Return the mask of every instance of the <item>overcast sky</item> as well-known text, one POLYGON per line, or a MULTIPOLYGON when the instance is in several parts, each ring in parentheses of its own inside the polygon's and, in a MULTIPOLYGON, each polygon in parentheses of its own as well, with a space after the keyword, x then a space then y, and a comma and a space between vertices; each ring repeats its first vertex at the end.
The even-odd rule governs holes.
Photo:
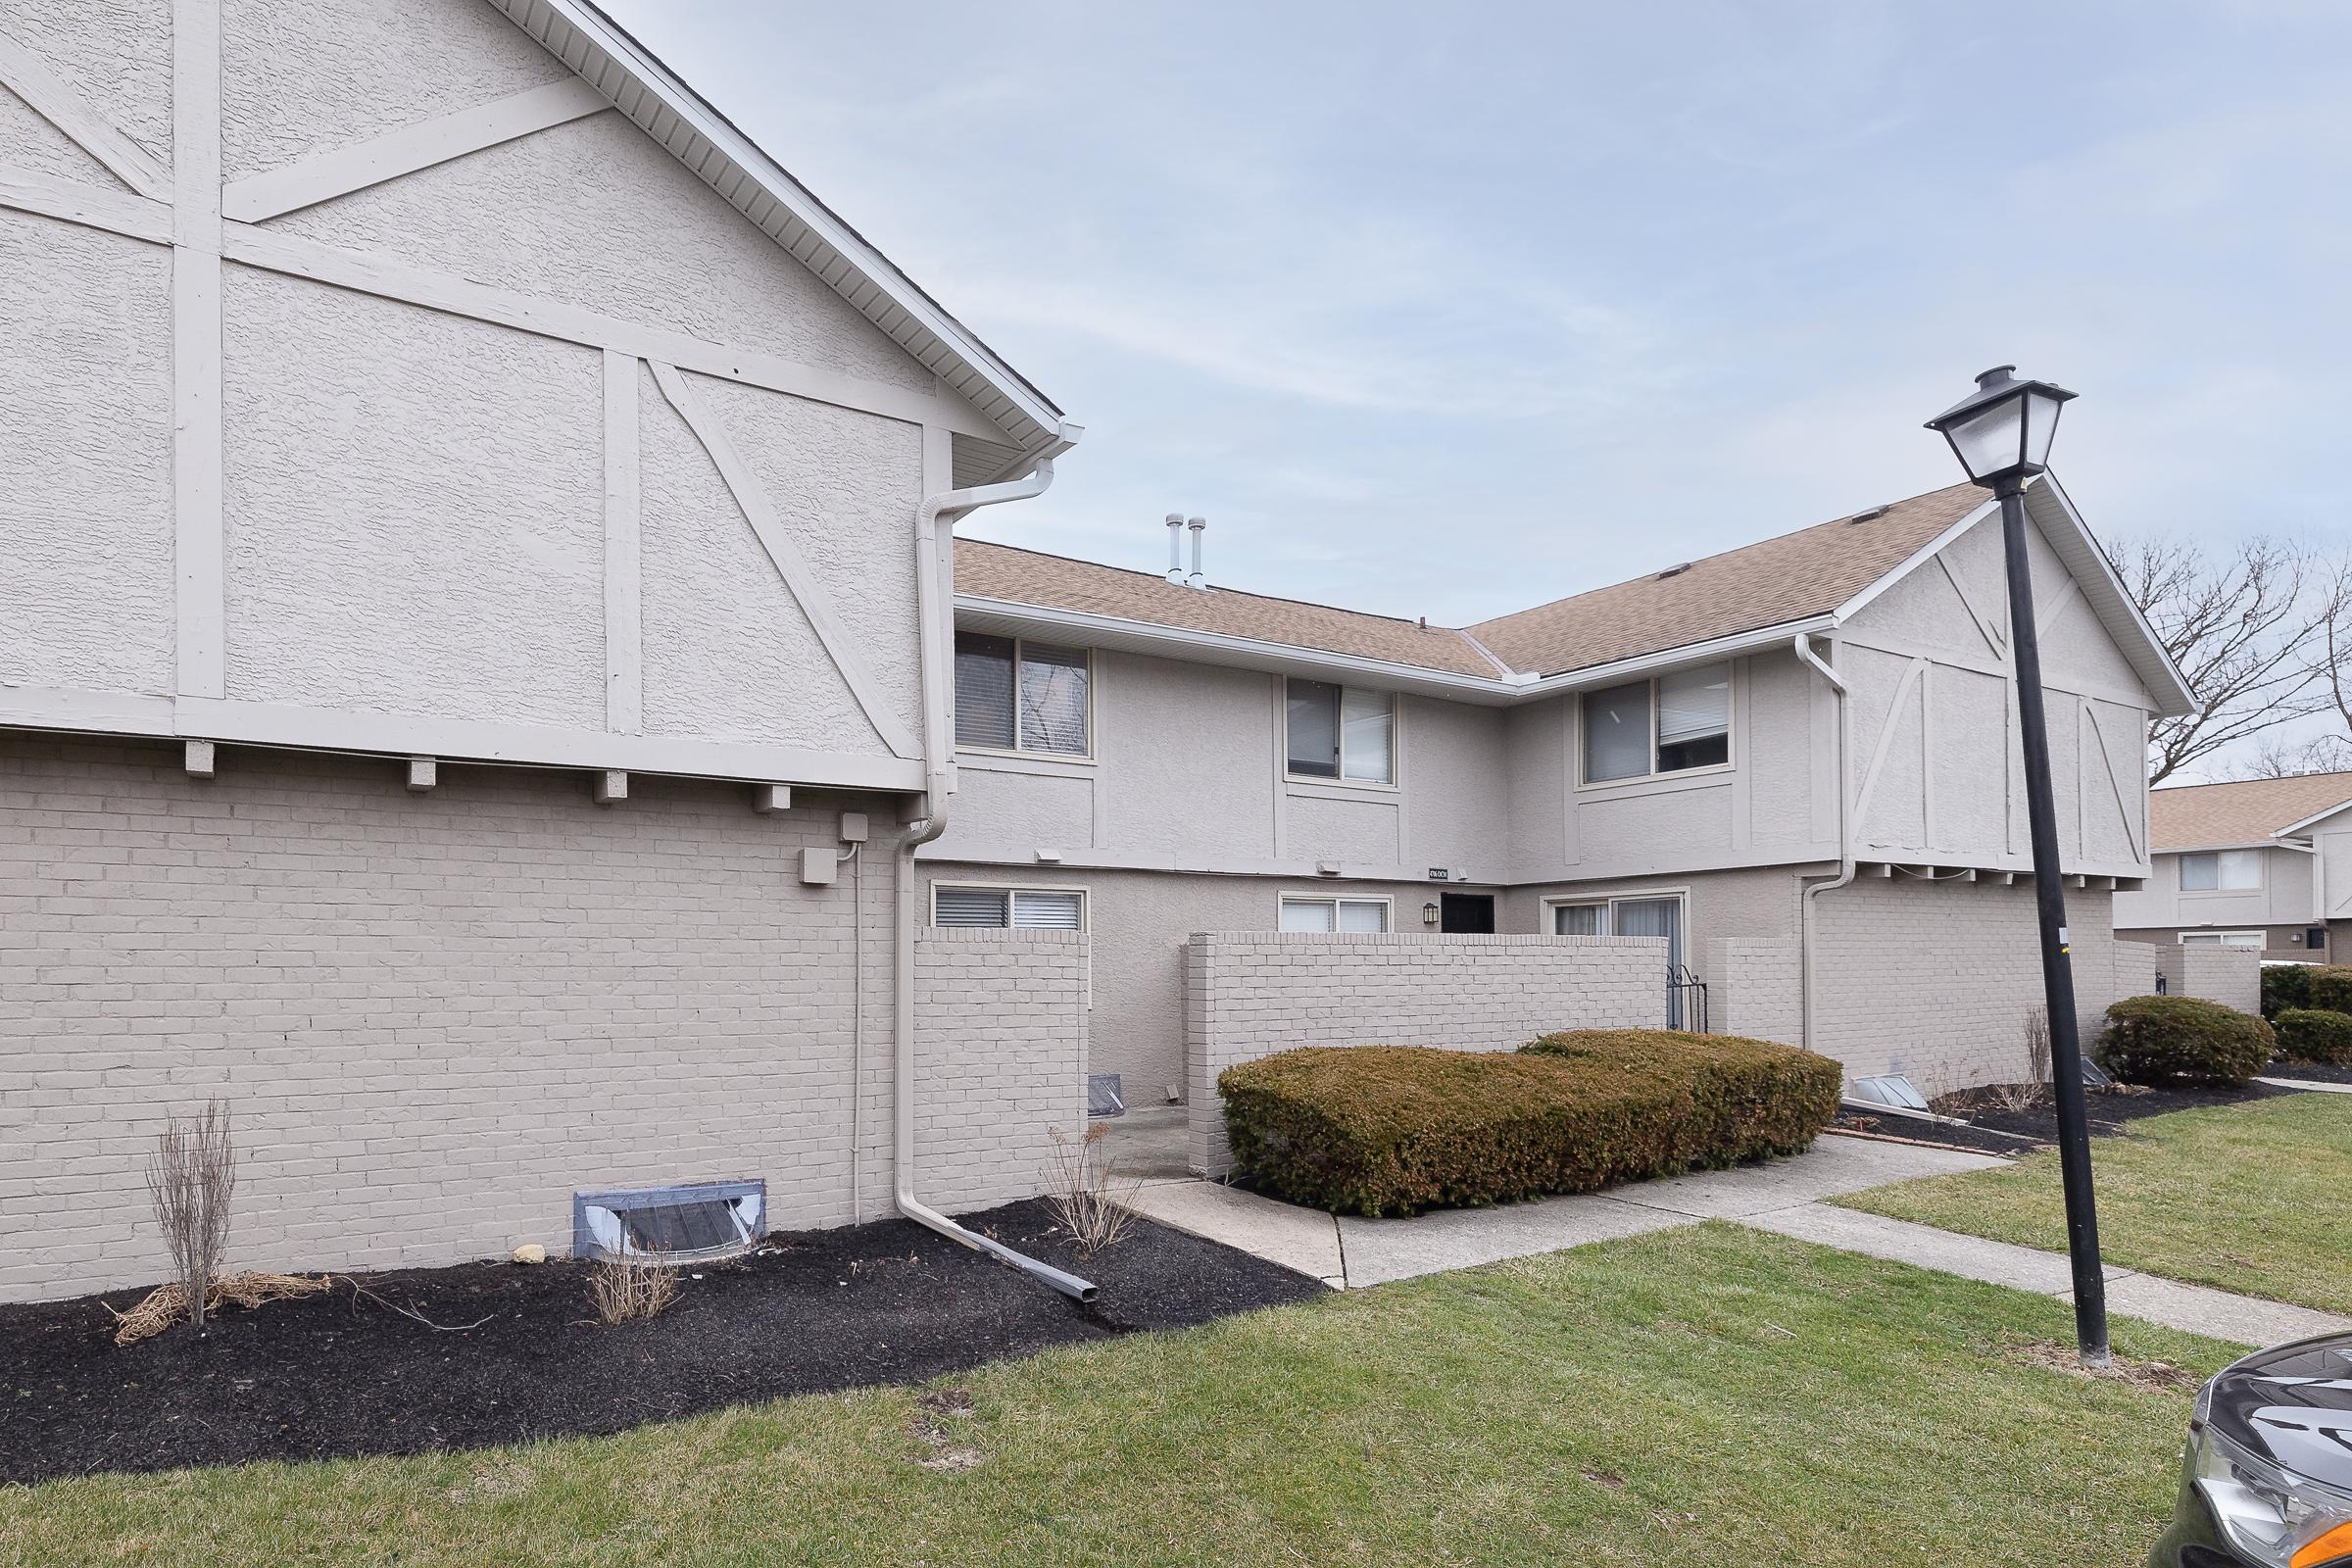
POLYGON ((2352 374, 2352 5, 2301 4, 1406 5, 1256 3, 814 6, 733 0, 606 0, 621 21, 1088 428, 1049 499, 977 516, 973 535, 1157 570, 1168 510, 1206 514, 1213 581, 1458 624, 1951 482, 1949 454, 1919 424, 2002 360, 2081 391, 2059 431, 2058 471, 2100 532, 2271 529, 2342 537, 2352 374))

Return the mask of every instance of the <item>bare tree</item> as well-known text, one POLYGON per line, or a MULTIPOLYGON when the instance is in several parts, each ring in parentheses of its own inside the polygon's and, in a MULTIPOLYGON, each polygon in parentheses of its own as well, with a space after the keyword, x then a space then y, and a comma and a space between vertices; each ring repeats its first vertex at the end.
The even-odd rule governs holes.
MULTIPOLYGON (((2315 689, 2319 675, 2310 652, 2328 617, 2328 577, 2300 545, 2258 535, 2240 541, 2225 552, 2212 552, 2195 542, 2164 537, 2126 541, 2116 554, 2117 570, 2161 642, 2186 678, 2199 706, 2196 713, 2152 719, 2150 729, 2150 782, 2159 783, 2182 768, 2278 726, 2320 710, 2326 700, 2315 689)), ((2352 649, 2352 593, 2338 593, 2344 631, 2352 649)))
POLYGON ((235 1179, 236 1154, 226 1107, 217 1100, 208 1102, 202 1113, 186 1123, 170 1117, 147 1166, 147 1187, 185 1298, 191 1322, 201 1333, 214 1279, 225 1245, 235 1179))

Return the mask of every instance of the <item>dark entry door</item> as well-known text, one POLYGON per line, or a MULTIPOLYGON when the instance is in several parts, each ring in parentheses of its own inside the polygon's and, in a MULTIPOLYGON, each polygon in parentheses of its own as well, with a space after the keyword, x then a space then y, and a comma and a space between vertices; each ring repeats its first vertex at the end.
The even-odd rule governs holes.
POLYGON ((1441 932, 1450 934, 1493 934, 1494 930, 1494 901, 1492 895, 1457 894, 1448 892, 1441 896, 1441 932))

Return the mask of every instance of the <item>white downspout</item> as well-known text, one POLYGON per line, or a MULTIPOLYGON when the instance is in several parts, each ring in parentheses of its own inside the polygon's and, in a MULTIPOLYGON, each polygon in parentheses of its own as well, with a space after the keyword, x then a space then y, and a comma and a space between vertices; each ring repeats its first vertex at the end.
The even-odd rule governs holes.
POLYGON ((916 1196, 914 1174, 915 1126, 914 996, 913 962, 916 927, 914 858, 917 850, 946 832, 953 766, 947 725, 951 662, 941 645, 949 608, 942 603, 941 548, 956 517, 981 507, 1033 498, 1046 493, 1054 477, 1053 460, 1074 443, 1076 427, 1064 426, 1067 434, 1045 452, 1028 477, 1010 482, 935 493, 924 498, 914 518, 926 811, 900 840, 895 858, 897 927, 894 1004, 895 1104, 894 1163, 896 1206, 903 1215, 967 1247, 991 1253, 1081 1302, 1096 1297, 1096 1286, 968 1230, 931 1208, 916 1196))
POLYGON ((1815 981, 1815 902, 1821 893, 1850 885, 1855 873, 1849 813, 1851 783, 1849 778, 1850 690, 1844 678, 1814 652, 1809 634, 1797 633, 1791 642, 1794 655, 1824 677, 1833 689, 1837 710, 1835 750, 1839 869, 1835 877, 1807 885, 1800 899, 1800 1007, 1802 1043, 1807 1050, 1815 1049, 1816 1033, 1814 1018, 1817 988, 1815 981))

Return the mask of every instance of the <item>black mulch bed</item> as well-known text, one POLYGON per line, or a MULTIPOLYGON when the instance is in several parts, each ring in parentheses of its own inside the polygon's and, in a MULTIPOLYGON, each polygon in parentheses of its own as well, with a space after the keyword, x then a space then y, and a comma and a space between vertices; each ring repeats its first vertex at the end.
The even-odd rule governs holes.
POLYGON ((2338 1065, 2289 1060, 2275 1061, 2264 1076, 2283 1079, 2339 1084, 2352 1084, 2352 1065, 2338 1065))
POLYGON ((0 1483, 32 1482, 90 1472, 465 1448, 557 1436, 611 1433, 731 1404, 869 1385, 914 1383, 996 1359, 1150 1329, 1191 1327, 1230 1313, 1326 1295, 1319 1282, 1210 1242, 1142 1220, 1124 1243, 1091 1260, 1079 1260, 1041 1203, 1030 1200, 964 1217, 971 1227, 1100 1286, 1098 1301, 1082 1306, 1003 1264, 904 1220, 773 1237, 774 1251, 703 1270, 659 1318, 609 1328, 587 1321, 586 1266, 561 1261, 532 1266, 493 1262, 338 1278, 327 1295, 222 1313, 200 1340, 184 1327, 119 1348, 104 1301, 124 1309, 145 1292, 0 1307, 0 1483), (352 1282, 443 1325, 482 1324, 462 1332, 436 1332, 359 1295, 352 1282))
POLYGON ((1839 1111, 1833 1125, 1839 1130, 2012 1157, 2031 1152, 2036 1144, 1982 1130, 1847 1108, 1839 1111))
MULTIPOLYGON (((2179 1086, 2164 1088, 2120 1087, 2086 1093, 2087 1128, 2093 1136, 2115 1136, 2127 1132, 2131 1121, 2175 1111, 2243 1102, 2300 1092, 2253 1082, 2240 1085, 2179 1086)), ((1992 1088, 1976 1088, 1937 1098, 1932 1104, 1938 1113, 1966 1117, 1974 1127, 2019 1133, 2053 1142, 2057 1136, 2055 1104, 2052 1100, 2025 1112, 2002 1108, 1992 1088)))

